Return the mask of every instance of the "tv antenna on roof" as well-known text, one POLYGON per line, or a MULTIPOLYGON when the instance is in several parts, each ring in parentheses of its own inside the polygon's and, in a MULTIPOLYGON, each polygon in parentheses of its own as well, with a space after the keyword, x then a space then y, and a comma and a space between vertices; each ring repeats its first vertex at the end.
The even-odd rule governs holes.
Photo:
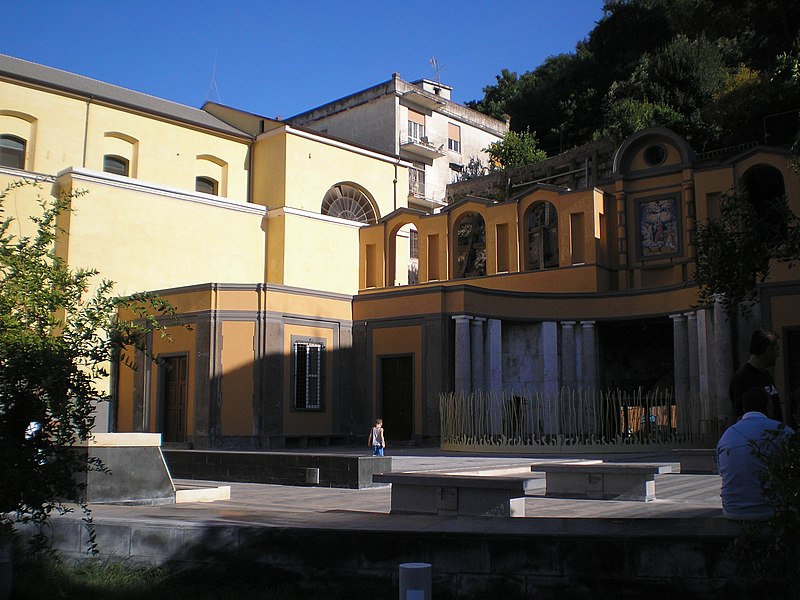
POLYGON ((206 100, 212 100, 212 93, 216 96, 216 100, 218 103, 222 101, 221 100, 215 77, 216 66, 217 58, 217 51, 215 51, 214 61, 212 67, 212 74, 211 79, 207 93, 206 100))
POLYGON ((440 73, 443 68, 439 63, 436 57, 432 56, 429 62, 434 71, 435 80, 437 85, 441 85, 440 77, 440 73))

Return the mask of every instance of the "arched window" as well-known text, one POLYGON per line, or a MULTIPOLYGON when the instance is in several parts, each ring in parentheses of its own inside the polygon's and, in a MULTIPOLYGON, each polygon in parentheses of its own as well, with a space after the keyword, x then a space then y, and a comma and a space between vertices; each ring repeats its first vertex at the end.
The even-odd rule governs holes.
POLYGON ((343 219, 372 224, 377 222, 375 211, 370 200, 364 192, 347 184, 341 183, 333 186, 327 191, 323 199, 321 210, 322 214, 343 219))
POLYGON ((455 230, 456 245, 455 252, 456 261, 455 278, 462 278, 482 276, 486 276, 486 245, 485 222, 481 214, 471 212, 463 215, 456 223, 455 230))
POLYGON ((104 172, 115 174, 115 175, 128 176, 129 170, 129 161, 123 157, 115 155, 105 155, 103 159, 103 168, 104 172))
POLYGON ((203 193, 213 195, 217 195, 218 191, 218 183, 214 178, 198 176, 196 178, 196 182, 195 191, 203 193))
POLYGON ((527 234, 526 270, 539 270, 559 267, 558 229, 558 216, 555 206, 549 202, 536 202, 529 210, 525 221, 527 234))
POLYGON ((18 137, 11 135, 0 135, 0 166, 24 169, 25 167, 26 141, 18 137))
POLYGON ((777 168, 767 165, 758 165, 749 169, 740 180, 740 186, 749 201, 768 228, 768 235, 774 236, 779 239, 785 239, 788 233, 787 228, 789 216, 788 206, 785 200, 785 184, 782 174, 777 168))

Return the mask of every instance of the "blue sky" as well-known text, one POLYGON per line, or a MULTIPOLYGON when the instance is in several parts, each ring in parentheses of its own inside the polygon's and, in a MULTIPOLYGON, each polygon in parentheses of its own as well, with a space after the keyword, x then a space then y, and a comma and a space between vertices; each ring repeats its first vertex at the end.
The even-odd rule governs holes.
POLYGON ((453 100, 460 102, 483 98, 482 87, 493 83, 503 67, 519 73, 534 69, 548 56, 573 51, 577 42, 586 37, 602 14, 603 0, 417 1, 356 0, 324 1, 299 0, 281 1, 132 0, 24 0, 4 9, 5 22, 14 24, 14 36, 7 30, 0 40, 0 52, 197 107, 209 99, 268 117, 287 117, 388 80, 396 70, 404 80, 436 79, 430 58, 435 57, 440 66, 440 81, 453 87, 453 100))

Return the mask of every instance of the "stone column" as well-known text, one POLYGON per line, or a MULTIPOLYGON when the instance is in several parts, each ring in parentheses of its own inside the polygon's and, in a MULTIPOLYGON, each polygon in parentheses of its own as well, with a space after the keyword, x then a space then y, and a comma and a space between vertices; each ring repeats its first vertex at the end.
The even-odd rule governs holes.
POLYGON ((687 424, 690 428, 690 432, 698 432, 700 427, 700 423, 703 418, 702 403, 702 399, 699 392, 699 371, 698 348, 698 329, 697 316, 695 312, 685 313, 687 320, 688 369, 687 407, 689 411, 685 413, 689 420, 687 424))
POLYGON ((575 321, 563 321, 561 324, 561 338, 562 342, 561 349, 561 387, 566 387, 573 391, 577 385, 576 372, 577 354, 576 356, 575 321))
POLYGON ((689 386, 689 368, 687 322, 686 316, 682 314, 669 315, 673 322, 674 379, 675 397, 678 425, 678 432, 684 432, 686 420, 683 414, 687 407, 687 397, 689 386))
POLYGON ((587 428, 591 432, 597 431, 599 427, 598 419, 600 415, 599 406, 600 397, 599 392, 597 343, 595 321, 584 321, 580 323, 581 337, 581 371, 580 388, 585 399, 584 409, 587 428))
POLYGON ((577 359, 576 350, 575 321, 562 321, 561 326, 561 380, 560 391, 562 422, 566 428, 564 432, 573 436, 578 430, 580 399, 577 392, 576 365, 577 359))
POLYGON ((473 317, 470 324, 470 339, 471 367, 471 377, 472 391, 485 393, 486 389, 484 378, 484 323, 486 319, 478 317, 473 317))
POLYGON ((717 418, 725 425, 732 423, 734 418, 734 413, 729 394, 729 387, 734 371, 734 353, 731 323, 722 303, 718 299, 714 305, 713 311, 714 323, 714 337, 716 353, 716 393, 712 407, 717 418))
POLYGON ((470 330, 469 325, 471 317, 464 315, 460 315, 451 317, 456 322, 455 339, 455 382, 454 391, 457 393, 462 392, 467 394, 472 391, 471 372, 470 341, 470 330))
POLYGON ((597 345, 595 323, 594 321, 584 321, 580 323, 582 338, 582 386, 586 388, 587 392, 596 393, 599 386, 598 375, 598 364, 597 345))
POLYGON ((501 423, 501 415, 498 407, 502 399, 503 386, 502 373, 502 336, 500 319, 488 319, 486 327, 484 357, 486 378, 486 390, 490 394, 491 406, 491 431, 496 434, 500 433, 501 423))
POLYGON ((543 322, 541 326, 540 341, 539 345, 542 359, 542 388, 545 411, 543 422, 545 433, 556 433, 560 422, 558 397, 560 380, 560 372, 558 356, 558 331, 556 322, 543 322))

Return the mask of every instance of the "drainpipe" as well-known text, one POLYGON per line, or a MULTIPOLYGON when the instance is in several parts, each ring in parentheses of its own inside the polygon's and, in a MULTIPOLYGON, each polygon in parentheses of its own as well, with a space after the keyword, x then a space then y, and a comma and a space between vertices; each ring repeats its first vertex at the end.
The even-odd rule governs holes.
POLYGON ((93 100, 93 96, 89 96, 86 102, 85 120, 84 131, 83 153, 82 162, 82 167, 86 169, 87 147, 88 140, 89 112, 90 105, 93 100))
POLYGON ((394 175, 393 184, 394 206, 394 210, 397 210, 397 194, 398 172, 398 164, 397 160, 394 164, 394 175))

